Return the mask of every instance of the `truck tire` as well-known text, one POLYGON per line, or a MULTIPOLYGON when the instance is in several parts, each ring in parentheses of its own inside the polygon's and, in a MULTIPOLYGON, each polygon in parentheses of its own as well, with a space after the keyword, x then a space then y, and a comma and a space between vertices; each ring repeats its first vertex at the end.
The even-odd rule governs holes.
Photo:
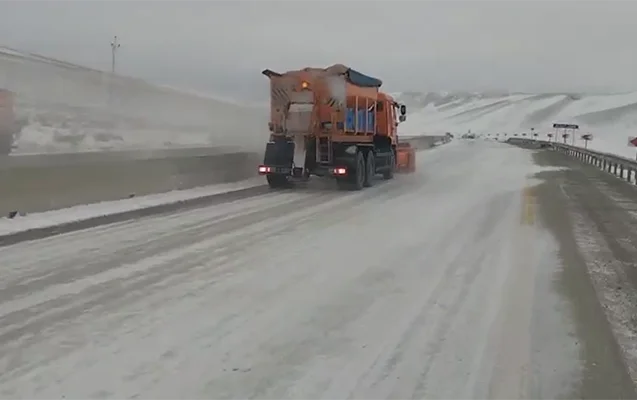
POLYGON ((365 177, 366 173, 365 168, 366 166, 365 159, 361 151, 357 151, 355 162, 355 167, 352 175, 344 178, 338 178, 337 183, 340 189, 347 190, 351 190, 358 191, 364 188, 365 177))
POLYGON ((395 170, 396 162, 396 158, 395 153, 392 149, 389 162, 390 164, 390 168, 384 171, 383 173, 383 177, 386 181, 387 180, 393 179, 395 170))
POLYGON ((288 181, 287 176, 283 175, 269 174, 271 175, 266 175, 266 179, 270 188, 273 189, 280 189, 289 187, 290 185, 288 181))
POLYGON ((365 169, 364 186, 367 187, 372 187, 374 184, 376 172, 376 166, 375 157, 373 151, 369 150, 367 154, 365 165, 365 169))

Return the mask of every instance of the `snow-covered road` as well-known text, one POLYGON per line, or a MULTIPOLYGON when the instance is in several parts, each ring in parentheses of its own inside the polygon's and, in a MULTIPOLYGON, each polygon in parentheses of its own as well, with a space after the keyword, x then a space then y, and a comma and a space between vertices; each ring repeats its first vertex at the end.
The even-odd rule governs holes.
POLYGON ((560 267, 555 240, 536 217, 537 202, 529 175, 537 170, 528 151, 502 144, 486 143, 453 143, 418 154, 418 172, 357 193, 323 190, 313 187, 237 201, 223 205, 91 229, 0 249, 0 396, 6 398, 348 398, 504 398, 568 396, 578 391, 582 372, 578 341, 565 301, 551 286, 560 267))

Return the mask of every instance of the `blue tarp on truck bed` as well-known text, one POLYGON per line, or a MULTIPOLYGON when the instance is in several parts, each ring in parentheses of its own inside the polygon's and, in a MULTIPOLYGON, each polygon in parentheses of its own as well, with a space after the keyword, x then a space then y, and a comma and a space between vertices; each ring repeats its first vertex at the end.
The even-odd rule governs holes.
POLYGON ((374 132, 375 122, 375 115, 374 111, 362 110, 358 110, 357 112, 352 108, 347 108, 346 112, 345 125, 345 132, 361 132, 370 133, 374 132), (358 117, 358 127, 356 124, 356 120, 358 117))
POLYGON ((347 78, 349 82, 357 86, 364 87, 374 87, 378 88, 382 86, 382 81, 378 79, 361 73, 353 69, 349 68, 346 74, 347 78))

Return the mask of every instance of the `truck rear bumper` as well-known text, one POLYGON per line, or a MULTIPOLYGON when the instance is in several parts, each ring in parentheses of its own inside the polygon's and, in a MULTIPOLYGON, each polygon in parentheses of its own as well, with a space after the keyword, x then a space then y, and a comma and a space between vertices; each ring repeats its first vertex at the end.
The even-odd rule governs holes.
POLYGON ((325 167, 323 166, 317 167, 309 171, 305 171, 303 168, 297 167, 271 166, 272 165, 260 165, 258 168, 259 175, 283 175, 295 178, 305 179, 311 175, 322 177, 338 177, 347 176, 349 172, 349 168, 346 166, 325 167))
POLYGON ((293 168, 289 167, 276 166, 266 165, 261 165, 258 167, 258 171, 260 175, 271 175, 269 174, 276 175, 293 175, 293 168))

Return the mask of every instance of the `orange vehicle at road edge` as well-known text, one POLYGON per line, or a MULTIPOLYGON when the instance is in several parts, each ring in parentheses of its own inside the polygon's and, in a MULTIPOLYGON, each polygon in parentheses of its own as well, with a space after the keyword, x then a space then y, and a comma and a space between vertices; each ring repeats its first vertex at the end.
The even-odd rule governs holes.
POLYGON ((263 164, 259 166, 259 173, 266 176, 270 186, 274 188, 287 187, 292 181, 305 181, 314 176, 335 178, 340 188, 358 190, 373 185, 377 175, 382 175, 384 179, 392 179, 394 172, 408 172, 413 170, 413 154, 404 144, 398 145, 397 125, 406 120, 406 106, 398 103, 389 95, 378 90, 383 82, 340 64, 336 64, 326 68, 307 68, 280 73, 265 69, 262 73, 270 79, 271 109, 269 127, 271 140, 267 143, 263 164), (401 167, 407 153, 407 163, 412 163, 410 168, 397 168, 399 158, 401 167))

